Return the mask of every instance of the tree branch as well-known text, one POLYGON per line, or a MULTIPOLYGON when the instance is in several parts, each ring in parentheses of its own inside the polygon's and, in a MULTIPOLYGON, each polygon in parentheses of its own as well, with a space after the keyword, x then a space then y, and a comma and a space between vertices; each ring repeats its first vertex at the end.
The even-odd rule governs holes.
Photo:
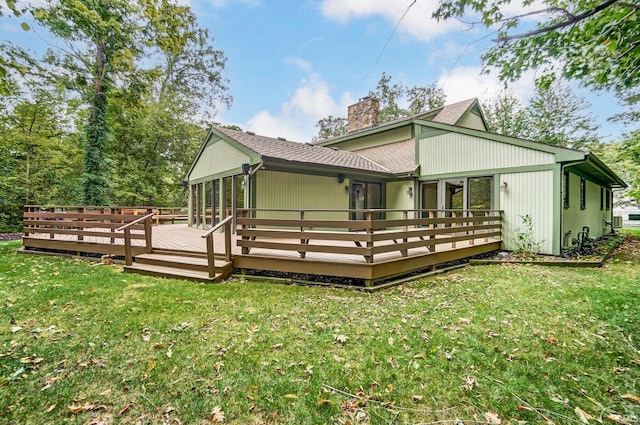
POLYGON ((504 44, 514 40, 525 38, 550 32, 562 28, 573 25, 613 5, 619 1, 617 0, 607 0, 592 9, 561 22, 541 28, 529 31, 524 33, 501 37, 493 40, 494 42, 504 44))

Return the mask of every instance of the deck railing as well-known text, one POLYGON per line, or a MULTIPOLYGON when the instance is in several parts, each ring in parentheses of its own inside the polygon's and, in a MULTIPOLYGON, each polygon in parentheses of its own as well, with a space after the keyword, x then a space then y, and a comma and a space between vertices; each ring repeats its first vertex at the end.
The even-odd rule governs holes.
MULTIPOLYGON (((48 234, 50 239, 54 239, 57 235, 62 238, 83 241, 85 237, 105 237, 113 244, 118 239, 124 239, 124 235, 115 231, 124 224, 140 218, 141 213, 154 214, 155 207, 110 207, 102 206, 98 207, 90 206, 43 206, 27 205, 24 211, 24 233, 27 237, 31 234, 48 234)), ((130 229, 137 231, 130 234, 132 239, 145 239, 144 224, 140 223, 130 229)))
POLYGON ((131 266, 133 262, 132 246, 131 241, 132 237, 131 230, 134 226, 141 224, 143 225, 144 233, 143 233, 145 241, 145 253, 152 253, 152 220, 156 213, 150 213, 146 215, 136 219, 116 229, 116 231, 124 231, 125 261, 127 266, 131 266))
POLYGON ((231 239, 232 231, 231 227, 234 216, 229 216, 215 225, 200 237, 206 239, 207 250, 208 268, 209 278, 215 278, 215 257, 214 240, 213 236, 219 229, 224 227, 225 245, 225 252, 224 250, 225 261, 229 262, 232 260, 231 247, 231 239))
POLYGON ((298 252, 300 258, 305 258, 306 254, 312 252, 330 254, 363 256, 367 263, 373 263, 376 256, 383 256, 387 253, 398 252, 404 257, 420 252, 434 252, 437 245, 449 244, 452 249, 462 242, 472 246, 479 241, 488 242, 501 240, 502 212, 498 210, 429 210, 425 209, 403 210, 394 209, 340 210, 291 210, 269 209, 238 209, 237 227, 238 245, 242 247, 242 254, 248 254, 253 249, 261 249, 298 252), (364 219, 350 219, 356 217, 364 219))

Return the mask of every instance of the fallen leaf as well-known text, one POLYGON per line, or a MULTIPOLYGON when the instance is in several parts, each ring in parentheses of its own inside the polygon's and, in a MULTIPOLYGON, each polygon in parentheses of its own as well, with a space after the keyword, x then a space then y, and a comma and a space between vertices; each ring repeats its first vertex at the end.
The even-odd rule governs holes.
POLYGON ((335 403, 331 400, 327 399, 319 399, 317 403, 317 406, 322 406, 326 404, 331 404, 335 403))
POLYGON ((594 418, 589 414, 578 407, 575 407, 574 411, 582 423, 587 424, 590 422, 588 421, 594 418))
POLYGON ((111 389, 107 389, 100 393, 100 395, 105 396, 110 395, 112 391, 111 389))
POLYGON ((68 406, 68 409, 70 413, 74 414, 86 412, 91 411, 103 410, 107 410, 107 406, 103 405, 83 404, 85 405, 72 405, 68 406))
POLYGON ((222 410, 220 406, 215 406, 211 413, 211 422, 214 423, 223 423, 225 418, 224 416, 224 412, 222 410))
POLYGON ((288 393, 290 394, 285 394, 284 397, 287 398, 292 399, 296 399, 298 395, 294 394, 288 393))
POLYGON ((626 425, 627 423, 624 418, 624 417, 618 414, 610 414, 605 418, 611 421, 622 425, 626 425))
POLYGON ((342 344, 346 343, 349 339, 349 337, 341 334, 339 335, 335 335, 334 338, 336 341, 342 344))
POLYGON ((467 318, 459 318, 459 323, 462 325, 469 325, 471 324, 471 320, 467 318))
POLYGON ((334 354, 333 357, 334 361, 339 363, 344 361, 344 358, 343 358, 339 356, 334 354))
POLYGON ((413 401, 417 402, 422 401, 424 397, 420 395, 413 395, 412 397, 413 401))
POLYGON ((132 403, 128 403, 120 410, 119 415, 123 415, 129 411, 132 406, 133 408, 134 404, 132 403))
POLYGON ((485 414, 485 418, 487 423, 493 425, 499 425, 501 424, 501 420, 496 412, 486 412, 485 414))
POLYGON ((47 408, 45 412, 49 413, 50 412, 54 410, 56 406, 56 404, 53 404, 47 408))
POLYGON ((281 343, 277 343, 272 346, 273 349, 279 349, 283 348, 283 344, 281 343))
POLYGON ((19 331, 23 328, 20 326, 14 326, 12 327, 11 328, 11 332, 14 333, 19 331))
POLYGON ((640 397, 634 394, 625 394, 621 396, 621 397, 626 400, 632 400, 636 402, 640 403, 640 397))

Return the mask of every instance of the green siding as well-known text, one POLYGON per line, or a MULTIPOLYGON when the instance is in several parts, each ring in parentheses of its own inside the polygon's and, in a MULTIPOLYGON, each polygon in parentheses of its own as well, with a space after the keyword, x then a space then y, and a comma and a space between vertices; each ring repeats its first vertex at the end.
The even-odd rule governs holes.
POLYGON ((407 124, 406 126, 392 129, 353 140, 350 140, 332 145, 342 150, 353 151, 384 145, 395 142, 402 141, 412 138, 412 126, 407 124))
MULTIPOLYGON (((340 184, 335 177, 309 175, 261 170, 255 176, 255 208, 270 209, 348 209, 350 197, 345 187, 349 187, 349 179, 340 184)), ((306 218, 348 219, 348 215, 345 211, 341 213, 316 213, 308 214, 306 218)), ((272 217, 280 216, 273 213, 272 217)))
POLYGON ((556 161, 553 154, 536 150, 508 144, 460 133, 448 133, 419 140, 419 159, 420 169, 423 176, 448 173, 467 172, 481 169, 485 170, 512 167, 519 167, 552 164, 556 161))
POLYGON ((223 140, 218 140, 206 146, 191 170, 189 177, 190 182, 199 181, 223 174, 229 175, 237 173, 243 163, 250 163, 250 157, 236 148, 232 146, 223 140))
POLYGON ((559 254, 554 251, 554 192, 553 188, 554 180, 554 171, 542 171, 518 173, 508 173, 500 175, 500 184, 508 183, 506 189, 500 189, 500 195, 499 206, 504 211, 503 232, 503 245, 505 249, 511 250, 515 248, 514 239, 515 230, 522 229, 522 221, 521 216, 529 215, 532 219, 534 226, 534 241, 542 243, 541 252, 545 254, 559 254))
POLYGON ((611 227, 605 226, 604 221, 611 221, 611 211, 606 209, 606 205, 601 212, 600 207, 600 186, 590 181, 586 180, 586 202, 585 209, 581 209, 580 196, 580 177, 572 173, 568 173, 569 179, 569 208, 563 208, 563 242, 568 244, 563 247, 568 247, 572 245, 572 238, 576 238, 584 225, 589 227, 591 237, 597 237, 601 236, 609 231, 611 227))
POLYGON ((456 125, 468 128, 485 131, 487 130, 484 124, 484 122, 480 116, 472 112, 465 114, 462 118, 456 125))
MULTIPOLYGON (((411 210, 415 208, 414 201, 416 194, 414 193, 410 196, 407 191, 411 188, 412 192, 415 184, 412 180, 402 181, 388 182, 386 185, 386 209, 402 209, 411 210)), ((394 212, 387 214, 387 219, 402 219, 402 212, 394 212)))

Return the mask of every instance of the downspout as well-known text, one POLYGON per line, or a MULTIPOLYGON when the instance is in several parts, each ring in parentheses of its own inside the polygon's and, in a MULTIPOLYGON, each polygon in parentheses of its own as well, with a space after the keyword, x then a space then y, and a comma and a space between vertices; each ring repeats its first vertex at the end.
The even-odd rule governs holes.
POLYGON ((253 177, 264 165, 264 160, 261 160, 257 165, 251 168, 247 176, 247 188, 246 186, 247 195, 246 202, 247 208, 255 208, 254 202, 255 198, 251 190, 252 186, 251 181, 253 177))

